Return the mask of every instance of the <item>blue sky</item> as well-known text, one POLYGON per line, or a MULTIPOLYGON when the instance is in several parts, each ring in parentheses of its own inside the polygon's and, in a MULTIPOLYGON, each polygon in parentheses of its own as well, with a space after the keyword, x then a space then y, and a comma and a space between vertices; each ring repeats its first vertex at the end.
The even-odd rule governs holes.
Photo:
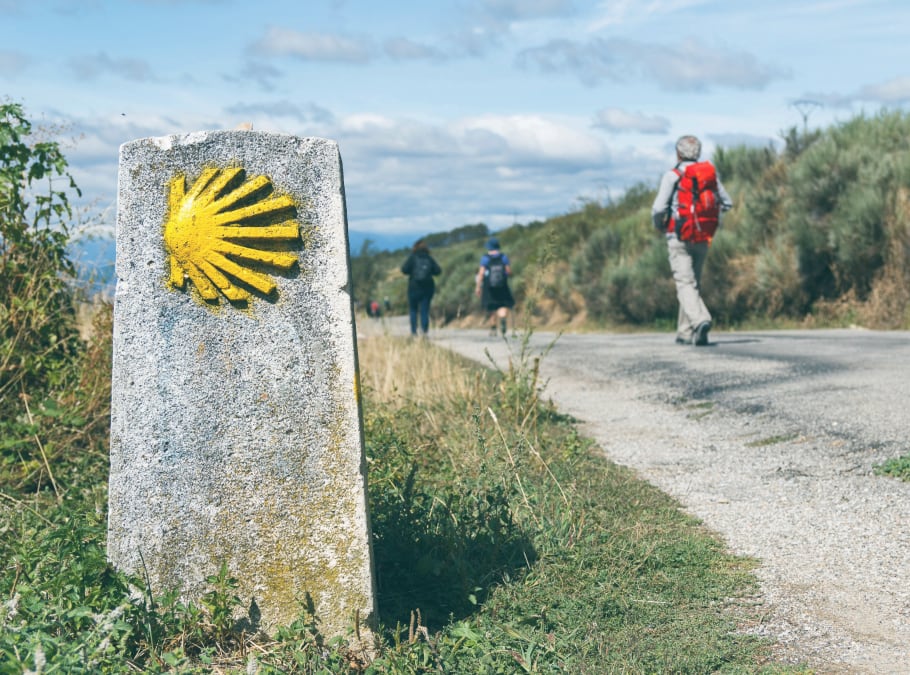
POLYGON ((804 122, 794 101, 811 100, 810 128, 910 103, 910 3, 903 0, 765 0, 761 2, 690 0, 305 0, 0 0, 0 96, 23 104, 35 124, 62 127, 73 174, 103 224, 113 224, 119 144, 138 138, 253 123, 254 129, 336 139, 342 155, 350 230, 377 234, 422 234, 485 221, 493 230, 571 211, 587 200, 613 199, 640 180, 653 185, 673 160, 673 141, 684 132, 701 136, 708 156, 717 145, 773 143, 782 131, 804 122))

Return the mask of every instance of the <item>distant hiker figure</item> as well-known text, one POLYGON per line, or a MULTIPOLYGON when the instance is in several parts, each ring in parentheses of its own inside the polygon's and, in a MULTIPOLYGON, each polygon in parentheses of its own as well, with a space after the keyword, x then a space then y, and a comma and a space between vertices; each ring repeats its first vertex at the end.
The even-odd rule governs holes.
POLYGON ((506 337, 509 312, 514 306, 515 302, 509 286, 509 277, 512 273, 509 259, 507 255, 501 252, 499 239, 492 237, 487 243, 487 252, 481 257, 479 270, 476 276, 475 294, 481 298, 481 305, 489 315, 490 321, 491 334, 495 335, 497 330, 497 319, 501 334, 506 337))
POLYGON ((412 246, 412 252, 403 264, 401 268, 402 273, 409 276, 408 289, 408 299, 411 336, 418 336, 418 314, 420 331, 423 336, 428 335, 429 325, 430 304, 435 291, 435 283, 433 277, 442 273, 441 268, 429 252, 428 245, 421 238, 412 246))
POLYGON ((720 223, 720 213, 733 207, 732 201, 720 181, 713 165, 707 161, 699 162, 701 143, 695 136, 686 135, 679 138, 676 145, 677 166, 663 174, 652 209, 653 226, 666 236, 670 266, 676 286, 679 305, 676 344, 707 345, 712 318, 700 295, 700 279, 711 241, 720 223))

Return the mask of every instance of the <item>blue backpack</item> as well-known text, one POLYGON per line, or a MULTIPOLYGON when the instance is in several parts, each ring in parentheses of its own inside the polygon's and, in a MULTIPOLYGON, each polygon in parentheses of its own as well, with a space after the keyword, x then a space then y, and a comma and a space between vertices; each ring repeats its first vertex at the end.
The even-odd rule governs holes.
POLYGON ((507 283, 507 275, 506 266, 501 255, 498 254, 489 256, 486 275, 488 285, 490 289, 501 289, 506 287, 507 283))

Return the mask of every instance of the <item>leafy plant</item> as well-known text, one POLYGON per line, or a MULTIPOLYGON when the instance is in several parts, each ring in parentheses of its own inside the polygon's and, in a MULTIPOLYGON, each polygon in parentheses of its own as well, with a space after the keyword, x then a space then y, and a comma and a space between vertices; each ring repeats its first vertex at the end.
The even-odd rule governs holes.
POLYGON ((890 459, 875 468, 876 473, 880 475, 888 475, 906 481, 910 482, 910 455, 904 455, 899 457, 890 459))
POLYGON ((58 145, 51 141, 32 141, 32 127, 19 104, 0 104, 0 464, 18 463, 22 478, 41 473, 45 484, 55 484, 49 458, 53 450, 42 443, 40 430, 48 426, 47 420, 78 426, 78 418, 61 411, 56 398, 74 372, 74 359, 81 347, 75 321, 71 292, 67 281, 75 271, 64 250, 68 241, 67 219, 71 214, 67 190, 80 194, 67 170, 67 162, 58 145))

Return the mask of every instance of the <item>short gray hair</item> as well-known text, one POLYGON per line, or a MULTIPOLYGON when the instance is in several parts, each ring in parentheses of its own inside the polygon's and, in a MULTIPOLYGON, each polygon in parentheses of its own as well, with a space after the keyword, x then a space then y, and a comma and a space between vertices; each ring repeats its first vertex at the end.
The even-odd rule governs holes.
POLYGON ((676 151, 680 160, 698 161, 701 151, 701 143, 697 137, 690 135, 681 136, 677 141, 676 146, 676 151))

